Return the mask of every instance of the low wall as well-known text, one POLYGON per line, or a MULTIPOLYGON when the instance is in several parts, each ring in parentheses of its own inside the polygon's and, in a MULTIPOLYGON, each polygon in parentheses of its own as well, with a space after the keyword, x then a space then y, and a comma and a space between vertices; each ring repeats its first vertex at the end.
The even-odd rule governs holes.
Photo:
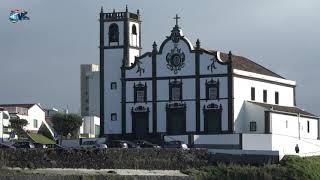
POLYGON ((215 135, 194 135, 194 147, 204 148, 215 149, 241 149, 240 144, 240 135, 238 134, 217 134, 215 135))
POLYGON ((204 149, 185 150, 169 149, 66 149, 62 150, 46 149, 17 149, 15 150, 0 150, 0 155, 3 160, 2 162, 3 166, 9 167, 32 168, 74 168, 97 169, 175 169, 182 169, 199 167, 208 165, 209 153, 204 149))

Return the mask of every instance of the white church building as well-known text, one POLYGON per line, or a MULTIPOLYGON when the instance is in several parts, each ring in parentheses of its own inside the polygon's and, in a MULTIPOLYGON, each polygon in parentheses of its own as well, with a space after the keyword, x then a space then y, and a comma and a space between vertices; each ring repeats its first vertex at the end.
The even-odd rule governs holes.
POLYGON ((198 39, 194 44, 184 35, 179 24, 179 16, 175 17, 175 25, 161 43, 155 43, 149 52, 141 53, 141 16, 138 10, 135 14, 128 11, 104 13, 101 8, 100 17, 100 129, 101 134, 110 138, 132 138, 143 139, 163 137, 185 141, 194 147, 205 147, 210 149, 214 152, 226 152, 235 153, 239 152, 274 153, 281 156, 287 154, 312 155, 320 152, 319 131, 319 117, 296 106, 296 82, 285 78, 258 64, 244 57, 209 49, 204 49, 198 39))

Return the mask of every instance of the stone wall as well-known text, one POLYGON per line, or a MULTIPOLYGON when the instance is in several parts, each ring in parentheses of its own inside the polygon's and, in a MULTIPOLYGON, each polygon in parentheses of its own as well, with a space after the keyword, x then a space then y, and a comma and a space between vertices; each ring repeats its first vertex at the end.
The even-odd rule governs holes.
POLYGON ((212 155, 205 149, 192 149, 188 150, 170 149, 64 149, 60 150, 50 149, 17 149, 13 150, 0 150, 0 166, 27 168, 75 168, 98 169, 155 169, 164 170, 168 169, 173 170, 178 170, 192 168, 197 168, 203 166, 214 165, 218 162, 248 164, 277 163, 277 158, 266 156, 241 155, 237 156, 236 155, 216 154, 212 155))

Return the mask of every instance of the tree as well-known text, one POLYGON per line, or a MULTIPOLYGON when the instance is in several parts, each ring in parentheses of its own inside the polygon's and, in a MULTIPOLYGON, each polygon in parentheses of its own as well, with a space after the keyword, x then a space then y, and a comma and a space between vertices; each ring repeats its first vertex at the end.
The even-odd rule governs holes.
POLYGON ((77 114, 69 113, 71 114, 60 113, 56 113, 53 117, 52 121, 53 127, 54 130, 59 134, 63 136, 67 136, 69 133, 74 137, 76 136, 83 121, 81 116, 77 114))
POLYGON ((25 133, 23 129, 24 126, 28 125, 28 121, 24 119, 20 119, 19 117, 11 119, 10 120, 10 127, 16 132, 19 137, 23 136, 25 133))

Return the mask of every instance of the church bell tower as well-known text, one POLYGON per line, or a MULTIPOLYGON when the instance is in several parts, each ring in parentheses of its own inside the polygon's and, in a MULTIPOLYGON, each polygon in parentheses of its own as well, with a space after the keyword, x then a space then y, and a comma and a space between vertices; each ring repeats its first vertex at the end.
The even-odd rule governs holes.
POLYGON ((117 12, 114 10, 109 13, 104 13, 102 7, 101 9, 99 23, 100 21, 100 47, 99 45, 100 52, 100 133, 103 137, 104 134, 121 134, 123 130, 121 120, 126 115, 121 112, 122 106, 121 102, 125 100, 124 92, 121 91, 125 85, 122 79, 125 75, 125 67, 130 67, 134 62, 136 56, 140 56, 141 48, 141 23, 139 11, 138 9, 136 13, 132 13, 128 11, 128 7, 127 6, 124 12, 117 12), (112 123, 112 127, 120 127, 111 129, 109 128, 112 123))

